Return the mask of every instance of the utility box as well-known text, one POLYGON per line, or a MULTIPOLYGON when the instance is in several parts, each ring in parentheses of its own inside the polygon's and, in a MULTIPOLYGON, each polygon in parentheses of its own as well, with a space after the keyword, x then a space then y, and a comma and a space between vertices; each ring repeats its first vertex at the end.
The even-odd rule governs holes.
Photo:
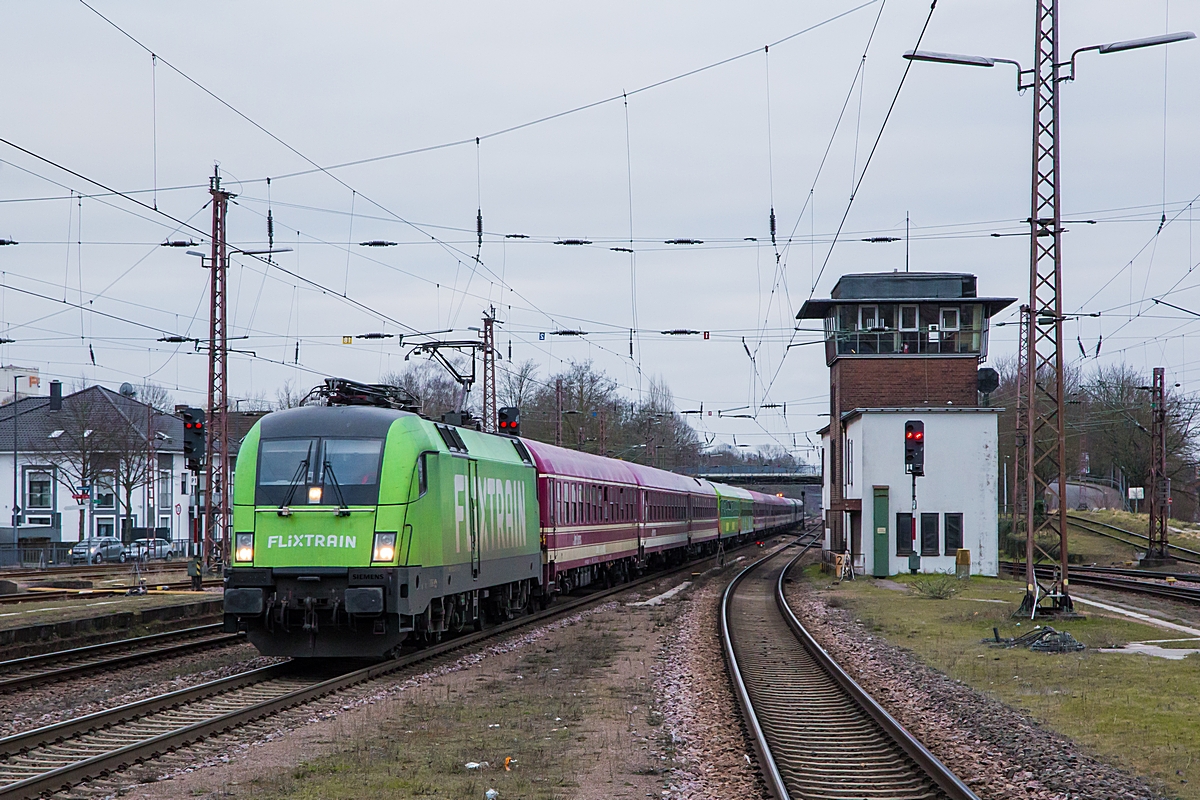
POLYGON ((956 552, 956 576, 960 579, 969 579, 971 572, 971 550, 959 548, 956 552))

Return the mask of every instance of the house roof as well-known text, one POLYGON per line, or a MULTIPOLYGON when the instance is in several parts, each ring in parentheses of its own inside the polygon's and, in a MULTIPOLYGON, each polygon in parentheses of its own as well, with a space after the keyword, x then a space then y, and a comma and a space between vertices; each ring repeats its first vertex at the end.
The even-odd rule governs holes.
POLYGON ((133 434, 145 441, 148 434, 154 436, 154 449, 159 452, 181 452, 183 448, 183 422, 178 417, 154 410, 150 406, 101 386, 95 385, 63 397, 63 410, 51 411, 49 397, 27 397, 0 407, 0 452, 11 452, 13 448, 15 414, 17 449, 22 452, 44 450, 47 441, 55 431, 86 418, 87 424, 97 427, 127 426, 133 434))
POLYGON ((829 309, 837 305, 923 303, 947 305, 957 303, 979 303, 985 306, 989 317, 1015 302, 1015 298, 977 296, 977 277, 969 273, 935 272, 875 272, 843 275, 834 286, 828 299, 811 299, 805 302, 797 315, 797 319, 821 319, 827 316, 829 309))

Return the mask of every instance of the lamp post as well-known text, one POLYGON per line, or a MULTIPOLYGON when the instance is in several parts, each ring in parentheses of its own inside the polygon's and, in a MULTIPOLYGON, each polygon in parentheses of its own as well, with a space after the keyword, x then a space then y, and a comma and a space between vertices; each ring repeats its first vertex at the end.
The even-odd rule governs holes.
POLYGON ((1019 613, 1035 616, 1040 611, 1071 613, 1074 607, 1069 593, 1066 500, 1066 461, 1062 330, 1060 178, 1058 100, 1058 83, 1075 79, 1075 58, 1081 53, 1093 50, 1105 55, 1196 38, 1193 32, 1180 32, 1077 48, 1066 62, 1059 61, 1057 0, 1037 0, 1035 63, 1029 70, 1012 59, 912 50, 903 55, 908 60, 990 68, 1001 62, 1017 67, 1017 90, 1034 89, 1034 110, 1031 214, 1029 220, 1031 241, 1029 331, 1026 347, 1025 425, 1028 440, 1022 454, 1025 487, 1026 593, 1019 613), (1052 602, 1051 609, 1038 609, 1040 595, 1033 564, 1036 532, 1056 529, 1059 540, 1059 579, 1046 595, 1052 602), (1046 515, 1035 529, 1035 498, 1054 486, 1059 503, 1055 513, 1046 515))
POLYGON ((14 546, 18 543, 18 524, 20 509, 18 504, 19 492, 19 480, 17 426, 17 416, 19 412, 18 403, 18 382, 20 378, 29 376, 20 374, 14 374, 13 379, 14 392, 13 407, 13 458, 14 464, 12 522, 14 546))

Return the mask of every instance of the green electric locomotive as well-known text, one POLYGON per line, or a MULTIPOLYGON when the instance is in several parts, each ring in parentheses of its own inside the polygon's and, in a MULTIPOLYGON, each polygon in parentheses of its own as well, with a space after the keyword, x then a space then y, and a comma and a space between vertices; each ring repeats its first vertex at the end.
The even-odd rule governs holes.
POLYGON ((535 476, 532 459, 521 441, 437 423, 405 411, 361 406, 312 406, 271 413, 258 422, 243 441, 237 460, 233 501, 233 560, 227 572, 224 610, 227 629, 245 629, 251 642, 265 655, 321 657, 381 657, 393 652, 408 638, 431 639, 481 623, 485 615, 503 619, 530 603, 540 589, 541 561, 535 476))

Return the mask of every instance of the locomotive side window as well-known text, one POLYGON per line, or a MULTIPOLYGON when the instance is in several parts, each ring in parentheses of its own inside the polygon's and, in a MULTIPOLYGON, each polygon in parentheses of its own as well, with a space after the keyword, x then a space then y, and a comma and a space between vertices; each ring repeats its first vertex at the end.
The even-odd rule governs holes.
POLYGON ((426 461, 427 457, 427 453, 422 453, 417 460, 418 488, 418 498, 422 497, 426 494, 428 486, 427 469, 426 461))

